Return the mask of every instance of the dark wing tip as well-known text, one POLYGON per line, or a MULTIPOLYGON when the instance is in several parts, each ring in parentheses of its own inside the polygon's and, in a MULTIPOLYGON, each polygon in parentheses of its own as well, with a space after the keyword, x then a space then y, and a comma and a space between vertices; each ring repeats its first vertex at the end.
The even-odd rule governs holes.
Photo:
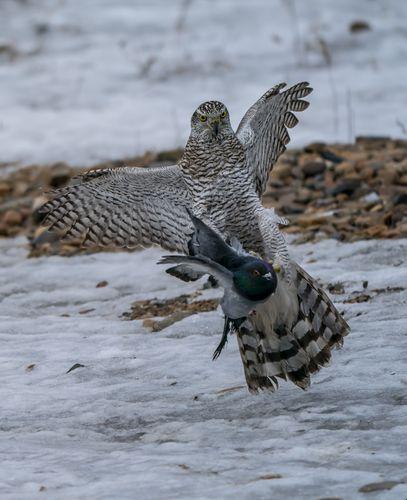
POLYGON ((165 255, 164 257, 163 255, 157 263, 159 265, 164 264, 168 264, 179 263, 183 260, 181 259, 185 256, 175 255, 165 255))

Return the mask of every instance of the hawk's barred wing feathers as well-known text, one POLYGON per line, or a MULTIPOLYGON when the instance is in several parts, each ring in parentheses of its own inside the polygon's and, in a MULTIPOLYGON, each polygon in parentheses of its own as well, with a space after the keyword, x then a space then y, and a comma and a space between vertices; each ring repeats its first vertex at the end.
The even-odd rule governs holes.
POLYGON ((238 127, 236 134, 246 151, 247 164, 252 168, 258 194, 262 195, 265 190, 268 177, 277 159, 285 150, 290 138, 287 129, 295 126, 299 122, 293 112, 306 110, 310 103, 301 99, 313 91, 308 82, 301 82, 281 92, 286 85, 285 83, 278 84, 265 93, 245 114, 238 127))
POLYGON ((73 184, 58 190, 53 198, 41 208, 46 215, 44 224, 62 234, 66 240, 80 240, 84 246, 105 246, 128 247, 156 244, 172 251, 187 252, 187 243, 192 232, 192 224, 185 208, 190 202, 178 166, 156 168, 127 168, 96 170, 85 174, 76 179, 73 184))

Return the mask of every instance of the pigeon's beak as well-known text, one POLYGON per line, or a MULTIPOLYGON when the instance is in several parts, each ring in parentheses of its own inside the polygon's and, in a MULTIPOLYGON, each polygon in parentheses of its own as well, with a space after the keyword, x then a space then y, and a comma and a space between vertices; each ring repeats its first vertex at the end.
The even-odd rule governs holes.
POLYGON ((269 272, 265 274, 264 273, 263 277, 269 280, 273 279, 273 277, 271 273, 272 272, 269 272))

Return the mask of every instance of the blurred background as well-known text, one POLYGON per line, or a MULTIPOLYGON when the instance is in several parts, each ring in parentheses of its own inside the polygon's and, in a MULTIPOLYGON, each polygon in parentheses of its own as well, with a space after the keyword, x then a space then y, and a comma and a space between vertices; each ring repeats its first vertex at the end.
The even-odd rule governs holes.
POLYGON ((181 0, 177 1, 151 0, 0 0, 0 162, 6 167, 15 162, 22 165, 63 161, 74 166, 89 166, 98 162, 182 147, 189 135, 189 119, 196 106, 206 99, 222 100, 228 107, 235 127, 245 111, 264 91, 282 80, 291 85, 302 80, 308 80, 315 90, 311 97, 312 106, 301 116, 300 124, 292 133, 292 146, 302 146, 312 141, 351 142, 359 135, 407 136, 407 3, 399 0, 308 0, 181 0))

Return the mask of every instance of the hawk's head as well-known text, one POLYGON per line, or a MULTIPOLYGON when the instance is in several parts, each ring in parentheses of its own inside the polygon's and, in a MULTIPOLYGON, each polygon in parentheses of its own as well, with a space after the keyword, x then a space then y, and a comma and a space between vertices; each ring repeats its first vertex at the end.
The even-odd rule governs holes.
POLYGON ((218 101, 207 101, 200 105, 193 114, 191 120, 191 132, 193 136, 202 140, 214 140, 221 142, 224 137, 234 133, 230 123, 229 114, 225 105, 218 101))

